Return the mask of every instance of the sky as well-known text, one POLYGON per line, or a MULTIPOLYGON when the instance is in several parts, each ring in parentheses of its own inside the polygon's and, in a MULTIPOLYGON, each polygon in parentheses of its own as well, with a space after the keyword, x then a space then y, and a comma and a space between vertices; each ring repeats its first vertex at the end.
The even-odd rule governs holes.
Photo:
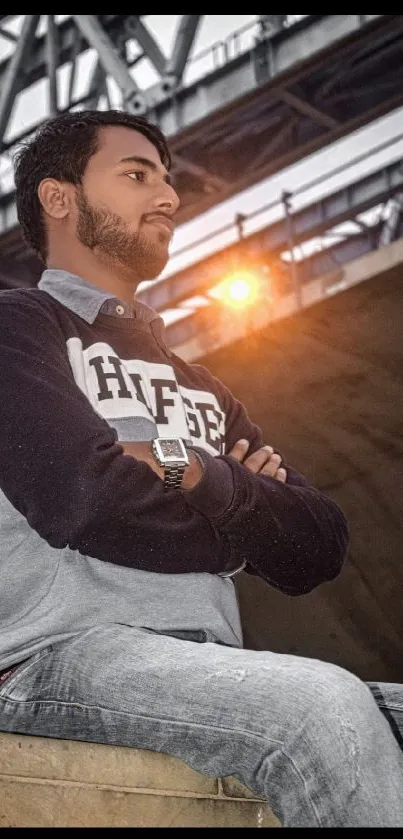
MULTIPOLYGON (((403 107, 387 116, 266 179, 177 228, 171 248, 171 259, 156 282, 236 240, 238 233, 233 219, 242 206, 242 213, 255 215, 245 226, 245 235, 263 227, 282 216, 281 194, 283 190, 301 192, 293 201, 293 208, 297 209, 386 164, 403 157, 403 107), (278 199, 278 205, 267 212, 261 212, 262 208, 278 199), (207 243, 198 246, 197 241, 211 233, 211 237, 207 243), (322 183, 310 188, 310 183, 322 176, 322 183), (217 234, 220 229, 231 225, 231 230, 217 234), (341 169, 336 175, 331 173, 341 169)), ((231 57, 235 50, 244 51, 250 47, 257 32, 256 23, 257 15, 205 15, 198 31, 184 80, 188 83, 212 70, 214 60, 220 59, 225 41, 231 57), (232 38, 234 31, 238 33, 237 39, 232 38)), ((47 115, 47 84, 43 81, 19 95, 15 104, 8 132, 9 138, 47 115)), ((145 15, 144 19, 165 54, 170 55, 180 15, 145 15)), ((144 89, 157 82, 157 76, 147 59, 136 64, 133 75, 140 88, 144 89)), ((79 82, 87 78, 95 59, 94 52, 88 52, 80 58, 80 71, 76 96, 80 93, 79 82)), ((12 186, 10 158, 3 156, 0 160, 0 178, 5 191, 12 186)), ((67 86, 66 67, 59 71, 61 97, 67 86)), ((5 56, 10 47, 8 42, 0 38, 0 58, 5 56)), ((317 248, 318 242, 312 241, 300 251, 301 255, 317 248)), ((11 30, 17 33, 23 16, 18 16, 11 24, 11 30)), ((181 315, 176 311, 167 312, 163 319, 169 322, 181 315)), ((109 86, 112 99, 117 94, 112 81, 109 86)), ((335 230, 335 236, 344 234, 335 230)), ((60 20, 68 16, 57 16, 60 20)), ((294 19, 303 16, 289 16, 294 19)))

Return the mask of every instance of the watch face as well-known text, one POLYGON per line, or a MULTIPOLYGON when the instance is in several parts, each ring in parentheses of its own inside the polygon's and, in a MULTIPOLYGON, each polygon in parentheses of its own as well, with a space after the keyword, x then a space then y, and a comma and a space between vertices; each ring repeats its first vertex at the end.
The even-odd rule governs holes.
POLYGON ((187 460, 187 452, 181 439, 173 438, 159 438, 158 443, 161 453, 164 459, 173 460, 187 460))

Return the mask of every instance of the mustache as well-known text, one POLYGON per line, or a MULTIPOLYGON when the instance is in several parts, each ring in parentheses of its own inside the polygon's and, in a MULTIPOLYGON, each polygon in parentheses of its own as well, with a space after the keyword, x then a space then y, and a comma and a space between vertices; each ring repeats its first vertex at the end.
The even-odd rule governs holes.
POLYGON ((151 222, 157 220, 162 220, 169 226, 172 231, 174 230, 175 226, 172 216, 166 213, 160 211, 158 212, 146 214, 142 216, 142 222, 151 222))

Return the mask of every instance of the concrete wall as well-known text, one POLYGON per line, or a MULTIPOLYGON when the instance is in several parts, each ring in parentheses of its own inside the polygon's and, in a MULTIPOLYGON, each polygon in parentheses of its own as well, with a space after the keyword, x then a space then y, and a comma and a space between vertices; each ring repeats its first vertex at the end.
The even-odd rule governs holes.
POLYGON ((244 574, 237 578, 247 646, 318 657, 343 665, 364 678, 403 681, 403 284, 403 267, 396 267, 286 319, 275 322, 200 360, 244 402, 253 420, 263 427, 266 442, 280 449, 288 462, 323 489, 341 505, 350 523, 351 539, 348 561, 338 579, 301 598, 290 598, 278 593, 260 580, 244 574))

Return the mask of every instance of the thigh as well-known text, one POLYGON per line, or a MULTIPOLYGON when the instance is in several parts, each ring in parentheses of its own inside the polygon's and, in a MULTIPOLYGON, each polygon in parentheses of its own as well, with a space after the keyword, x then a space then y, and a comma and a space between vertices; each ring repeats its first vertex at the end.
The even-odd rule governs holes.
MULTIPOLYGON (((250 727, 252 732, 267 734, 268 723, 274 740, 281 737, 285 719, 292 726, 295 713, 304 717, 311 703, 311 690, 307 671, 317 672, 320 663, 291 656, 233 648, 209 642, 202 643, 125 625, 110 625, 95 628, 46 649, 26 661, 0 689, 1 712, 0 729, 9 720, 15 731, 26 725, 34 733, 50 733, 56 736, 72 737, 76 733, 84 739, 99 738, 141 746, 141 725, 146 728, 149 721, 186 727, 195 725, 232 729, 250 727), (129 719, 135 719, 137 723, 131 727, 129 719)), ((146 742, 156 745, 148 729, 146 742)))
MULTIPOLYGON (((301 677, 302 688, 299 702, 294 701, 297 679, 291 657, 234 648, 209 642, 199 643, 124 625, 110 625, 93 629, 51 647, 24 663, 0 689, 0 730, 60 738, 83 740, 162 751, 181 758, 198 770, 216 777, 233 774, 240 760, 253 771, 252 764, 259 764, 263 752, 276 751, 281 744, 285 728, 292 727, 296 711, 304 705, 303 685, 310 681, 301 677)), ((305 709, 297 713, 299 721, 306 716, 310 703, 307 699, 305 709)), ((304 664, 296 659, 298 670, 304 664)))
POLYGON ((306 758, 317 739, 334 747, 334 724, 339 718, 350 715, 355 724, 366 714, 378 711, 368 688, 355 677, 337 666, 296 656, 233 648, 213 643, 195 643, 122 624, 95 628, 58 644, 27 662, 0 688, 0 729, 35 734, 112 743, 172 752, 184 757, 187 750, 202 751, 208 767, 209 755, 217 762, 218 755, 234 748, 239 740, 248 741, 258 750, 259 741, 272 750, 283 746, 296 732, 309 731, 305 744, 306 758))

